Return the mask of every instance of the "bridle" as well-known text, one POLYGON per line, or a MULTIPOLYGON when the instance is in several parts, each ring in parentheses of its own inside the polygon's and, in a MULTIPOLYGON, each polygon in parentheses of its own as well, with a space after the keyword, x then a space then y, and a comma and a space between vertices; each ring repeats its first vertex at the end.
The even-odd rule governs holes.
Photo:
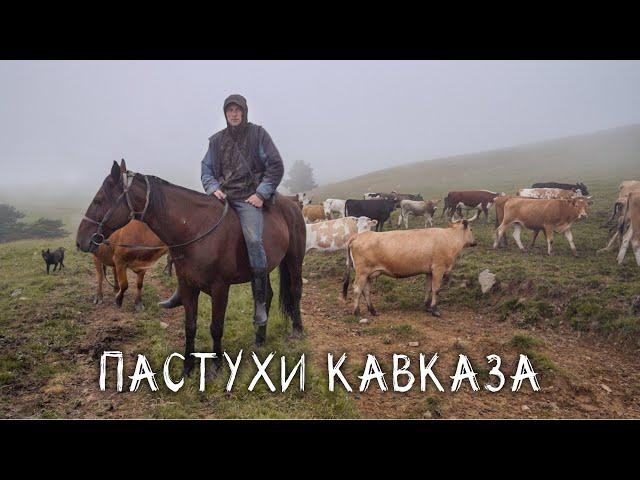
POLYGON ((138 220, 143 221, 150 202, 151 190, 151 185, 148 179, 147 175, 142 175, 146 185, 146 196, 143 210, 139 212, 135 211, 129 195, 129 190, 137 173, 131 171, 127 171, 122 173, 123 191, 109 209, 101 221, 97 221, 84 215, 83 219, 98 226, 97 230, 90 238, 91 243, 99 246, 103 244, 107 245, 141 249, 154 250, 165 248, 175 248, 185 246, 195 242, 212 232, 218 227, 227 213, 228 209, 228 202, 224 202, 225 204, 223 212, 220 218, 212 228, 202 234, 191 240, 180 244, 152 247, 144 245, 126 244, 119 244, 113 243, 106 239, 102 233, 103 227, 124 198, 129 209, 129 219, 136 219, 136 215, 139 215, 138 220))

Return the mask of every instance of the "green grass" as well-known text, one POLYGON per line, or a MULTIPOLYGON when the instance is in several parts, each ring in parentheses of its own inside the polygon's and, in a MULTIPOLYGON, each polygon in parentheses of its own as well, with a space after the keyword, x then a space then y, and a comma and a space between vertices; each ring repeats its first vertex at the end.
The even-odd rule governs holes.
MULTIPOLYGON (((95 306, 91 303, 95 286, 92 258, 76 251, 71 238, 60 240, 29 240, 0 245, 0 392, 0 416, 4 417, 12 410, 11 399, 20 397, 24 392, 41 390, 53 385, 66 385, 65 381, 80 373, 81 366, 77 359, 90 361, 92 379, 87 386, 91 392, 99 392, 97 374, 100 354, 106 349, 122 349, 126 355, 144 353, 156 373, 160 390, 152 393, 144 381, 137 393, 123 393, 139 416, 153 418, 354 418, 359 416, 353 402, 343 391, 328 392, 325 374, 314 367, 307 341, 289 341, 286 337, 291 328, 278 312, 278 274, 272 276, 275 293, 266 346, 255 351, 262 361, 270 352, 277 352, 267 371, 278 390, 272 394, 262 380, 252 393, 246 390, 257 370, 252 359, 254 333, 251 321, 252 303, 249 285, 232 286, 222 346, 233 359, 242 348, 243 361, 231 393, 224 392, 229 372, 227 368, 202 393, 198 391, 199 369, 185 381, 185 385, 177 394, 168 390, 161 379, 164 360, 172 351, 183 352, 182 319, 179 337, 160 326, 161 313, 157 307, 158 293, 147 279, 143 293, 144 312, 136 314, 133 310, 134 283, 130 282, 123 308, 132 319, 101 326, 97 338, 87 338, 91 329, 85 320, 91 312, 105 310, 106 306, 95 306), (286 356, 288 372, 303 352, 306 356, 305 392, 300 392, 297 377, 285 393, 280 393, 280 356, 286 356), (46 275, 40 249, 63 245, 66 249, 64 270, 46 275), (21 294, 11 297, 15 289, 23 289, 21 294)), ((202 293, 199 303, 196 351, 206 352, 212 349, 209 327, 211 312, 210 298, 202 293)), ((22 415, 44 418, 63 418, 77 415, 68 403, 42 400, 22 415)), ((175 286, 175 277, 167 278, 160 273, 165 263, 163 258, 154 268, 154 273, 166 286, 175 286)), ((71 384, 64 392, 77 398, 82 393, 71 384)), ((109 285, 105 284, 105 304, 113 300, 109 285)), ((175 361, 173 374, 176 379, 181 375, 180 361, 175 361)), ((132 372, 125 369, 125 391, 132 372)), ((129 416, 125 405, 119 413, 129 416)))

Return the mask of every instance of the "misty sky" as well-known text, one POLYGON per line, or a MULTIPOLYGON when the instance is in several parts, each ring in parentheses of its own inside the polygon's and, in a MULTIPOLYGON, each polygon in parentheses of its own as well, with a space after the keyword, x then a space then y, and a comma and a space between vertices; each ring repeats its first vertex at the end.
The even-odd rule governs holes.
POLYGON ((242 93, 248 100, 250 120, 267 128, 288 167, 299 158, 313 165, 318 183, 334 181, 382 168, 439 157, 487 150, 640 122, 640 61, 571 62, 563 61, 99 61, 0 61, 0 190, 26 186, 38 192, 46 185, 95 192, 108 172, 112 160, 126 158, 129 168, 200 190, 200 162, 206 150, 208 137, 225 126, 221 103, 231 93, 242 93))

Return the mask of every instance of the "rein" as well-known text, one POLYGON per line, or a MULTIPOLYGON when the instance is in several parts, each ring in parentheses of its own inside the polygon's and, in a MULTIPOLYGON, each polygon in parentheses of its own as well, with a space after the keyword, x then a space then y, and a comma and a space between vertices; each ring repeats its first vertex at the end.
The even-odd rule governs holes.
POLYGON ((134 220, 136 215, 140 215, 138 220, 143 221, 150 202, 151 187, 147 176, 143 175, 146 185, 146 198, 143 210, 140 213, 135 211, 129 196, 129 190, 137 173, 128 171, 122 175, 123 185, 123 191, 117 199, 115 204, 108 210, 103 219, 99 222, 90 218, 85 215, 83 219, 98 226, 97 231, 91 236, 91 242, 97 245, 105 245, 148 250, 156 250, 166 248, 176 248, 185 246, 193 243, 203 238, 213 232, 220 224, 228 212, 229 204, 226 200, 224 208, 221 216, 215 224, 208 230, 195 238, 183 243, 171 245, 165 245, 157 247, 152 247, 144 245, 130 244, 120 244, 111 242, 102 235, 102 227, 111 216, 114 210, 124 198, 130 211, 129 218, 134 220))

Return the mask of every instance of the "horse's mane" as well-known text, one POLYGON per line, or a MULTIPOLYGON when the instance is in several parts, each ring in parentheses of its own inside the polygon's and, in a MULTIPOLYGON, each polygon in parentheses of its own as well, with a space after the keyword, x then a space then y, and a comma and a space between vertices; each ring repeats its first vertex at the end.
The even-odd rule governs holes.
POLYGON ((197 195, 201 197, 209 197, 206 193, 196 191, 192 189, 182 186, 174 184, 159 177, 151 175, 147 175, 147 178, 151 181, 156 184, 167 185, 186 192, 197 195))
MULTIPOLYGON (((205 193, 196 191, 189 188, 174 184, 163 179, 152 175, 146 175, 149 181, 151 186, 163 187, 170 187, 185 192, 194 197, 193 200, 199 204, 205 204, 211 207, 215 206, 215 202, 211 202, 210 196, 205 193)), ((152 188, 152 192, 149 201, 152 206, 160 211, 166 210, 166 196, 163 188, 152 188)))

